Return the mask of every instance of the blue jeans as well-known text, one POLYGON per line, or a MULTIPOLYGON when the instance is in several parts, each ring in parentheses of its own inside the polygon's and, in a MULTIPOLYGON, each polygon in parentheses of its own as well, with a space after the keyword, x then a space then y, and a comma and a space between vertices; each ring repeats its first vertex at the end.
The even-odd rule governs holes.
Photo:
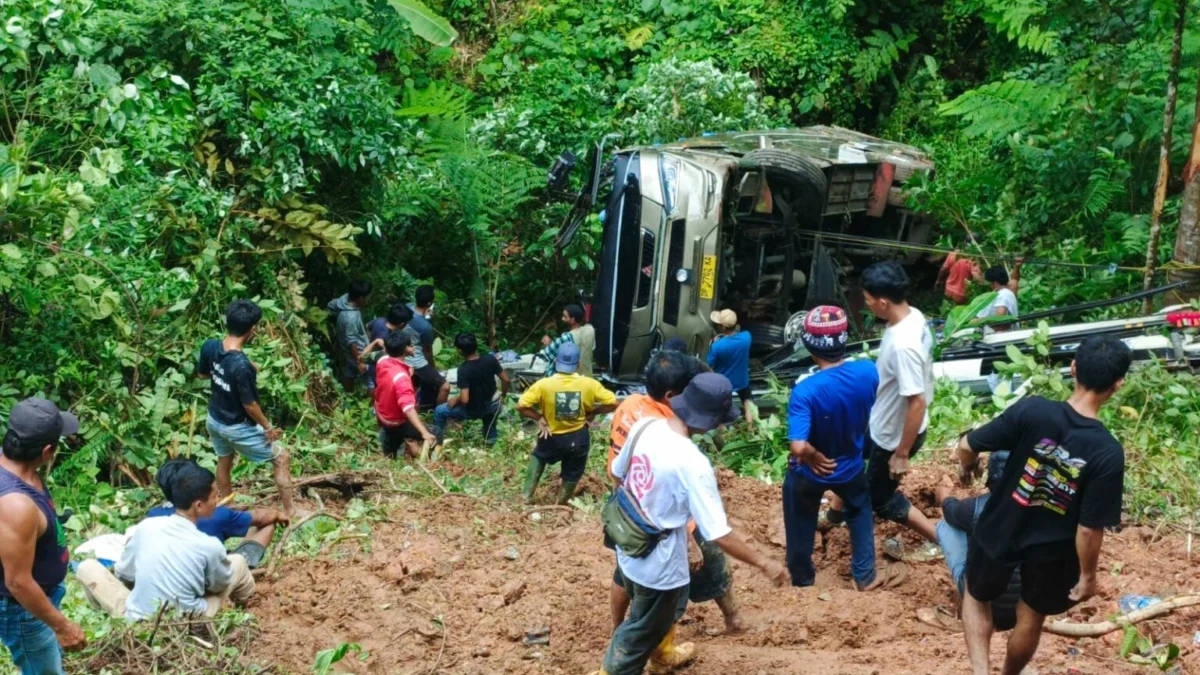
MULTIPOLYGON (((958 590, 961 596, 965 591, 965 577, 968 549, 968 537, 967 533, 951 525, 944 520, 939 520, 936 525, 936 532, 939 546, 942 548, 946 563, 958 590)), ((980 515, 988 500, 988 496, 984 495, 975 501, 975 509, 973 522, 977 522, 980 515)))
MULTIPOLYGON (((0 601, 0 640, 11 653, 14 664, 19 668, 22 675, 63 675, 62 653, 53 630, 26 610, 12 598, 2 597, 0 601)), ((65 594, 65 586, 61 585, 48 596, 53 605, 58 609, 65 594)))
POLYGON ((262 427, 252 421, 231 425, 221 423, 209 415, 206 421, 206 425, 210 440, 218 457, 232 456, 235 452, 251 462, 260 463, 271 462, 279 453, 279 446, 266 440, 266 432, 262 427))
POLYGON ((483 431, 487 442, 490 446, 498 440, 498 419, 501 409, 500 403, 496 401, 491 404, 482 416, 475 416, 468 412, 465 405, 458 405, 452 408, 445 404, 438 405, 433 416, 433 431, 439 445, 444 442, 445 428, 448 422, 452 420, 463 422, 475 419, 482 421, 483 431))
POLYGON ((783 484, 783 506, 787 545, 786 560, 793 586, 812 586, 815 580, 815 570, 812 560, 821 497, 829 489, 842 498, 845 504, 845 516, 851 539, 851 570, 853 578, 859 587, 864 587, 874 582, 876 576, 874 532, 871 493, 865 472, 861 472, 849 481, 839 485, 828 485, 812 481, 789 468, 783 484))
POLYGON ((942 549, 945 559, 953 580, 961 596, 965 588, 965 576, 968 547, 968 537, 966 533, 950 525, 944 520, 939 520, 936 525, 936 531, 938 544, 942 549))

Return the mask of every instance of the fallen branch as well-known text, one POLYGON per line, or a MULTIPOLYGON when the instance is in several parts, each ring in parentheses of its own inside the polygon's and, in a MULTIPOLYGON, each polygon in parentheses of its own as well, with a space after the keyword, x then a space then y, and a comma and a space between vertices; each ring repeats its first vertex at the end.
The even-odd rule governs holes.
POLYGON ((526 514, 541 511, 564 511, 568 513, 572 513, 576 510, 574 507, 566 505, 546 505, 542 506, 532 506, 525 509, 526 514))
POLYGON ((299 521, 290 525, 284 533, 279 542, 275 547, 274 552, 266 569, 266 574, 272 573, 279 560, 282 556, 285 546, 293 533, 309 522, 319 517, 326 517, 341 523, 341 518, 322 512, 317 512, 307 516, 299 521))
POLYGON ((1155 605, 1126 614, 1113 620, 1094 624, 1082 624, 1065 621, 1057 621, 1044 625, 1045 632, 1066 637, 1099 637, 1145 621, 1169 614, 1178 609, 1200 605, 1200 594, 1178 596, 1155 605))
POLYGON ((451 493, 429 470, 422 462, 416 462, 416 464, 435 485, 445 494, 449 495, 451 493))

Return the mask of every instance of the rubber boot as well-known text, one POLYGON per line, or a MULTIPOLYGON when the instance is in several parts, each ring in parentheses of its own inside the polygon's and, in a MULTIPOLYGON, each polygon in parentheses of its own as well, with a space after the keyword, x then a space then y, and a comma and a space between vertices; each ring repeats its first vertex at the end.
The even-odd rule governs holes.
POLYGON ((687 643, 675 644, 676 626, 673 625, 670 630, 652 654, 648 664, 647 672, 651 675, 660 675, 671 672, 695 660, 695 647, 693 643, 687 643))
POLYGON ((524 499, 528 502, 532 502, 537 485, 541 478, 547 464, 535 456, 531 456, 527 469, 526 478, 523 494, 524 499))
POLYGON ((573 496, 579 482, 571 482, 563 481, 557 503, 559 505, 567 505, 569 501, 573 496))

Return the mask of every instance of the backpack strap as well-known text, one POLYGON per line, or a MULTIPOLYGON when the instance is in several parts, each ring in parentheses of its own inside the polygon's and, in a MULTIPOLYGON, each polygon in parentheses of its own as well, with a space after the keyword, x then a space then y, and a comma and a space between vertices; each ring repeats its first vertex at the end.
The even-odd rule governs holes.
POLYGON ((634 435, 627 441, 628 451, 623 473, 625 477, 621 479, 622 486, 628 474, 635 448, 635 444, 645 430, 654 423, 650 421, 640 427, 634 435))

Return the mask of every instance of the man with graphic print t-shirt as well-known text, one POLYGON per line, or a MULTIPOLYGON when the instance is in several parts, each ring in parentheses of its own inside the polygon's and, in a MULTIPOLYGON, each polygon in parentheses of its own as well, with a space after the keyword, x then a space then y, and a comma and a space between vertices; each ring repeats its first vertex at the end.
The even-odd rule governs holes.
POLYGON ((966 484, 975 475, 979 452, 1011 450, 998 488, 980 516, 968 550, 963 616, 968 649, 975 675, 990 674, 989 645, 993 627, 989 603, 1004 593, 1015 570, 1020 567, 1022 586, 1016 626, 1010 638, 1002 675, 1018 675, 1036 652, 1045 616, 1061 613, 1096 594, 1096 570, 1105 528, 1120 524, 1124 463, 1123 447, 1096 417, 1100 408, 1121 386, 1131 361, 1128 346, 1111 336, 1091 336, 1080 345, 1071 368, 1076 390, 1065 403, 1034 397, 1017 403, 987 425, 965 436, 959 443, 960 481, 966 484))
POLYGON ((546 465, 561 462, 561 489, 557 503, 563 505, 569 501, 586 469, 590 443, 589 420, 596 415, 604 415, 616 409, 616 396, 597 380, 577 374, 581 356, 579 346, 568 342, 560 347, 555 361, 556 375, 537 381, 524 392, 518 402, 518 410, 524 417, 537 421, 539 434, 527 471, 524 492, 525 499, 531 502, 546 465))

